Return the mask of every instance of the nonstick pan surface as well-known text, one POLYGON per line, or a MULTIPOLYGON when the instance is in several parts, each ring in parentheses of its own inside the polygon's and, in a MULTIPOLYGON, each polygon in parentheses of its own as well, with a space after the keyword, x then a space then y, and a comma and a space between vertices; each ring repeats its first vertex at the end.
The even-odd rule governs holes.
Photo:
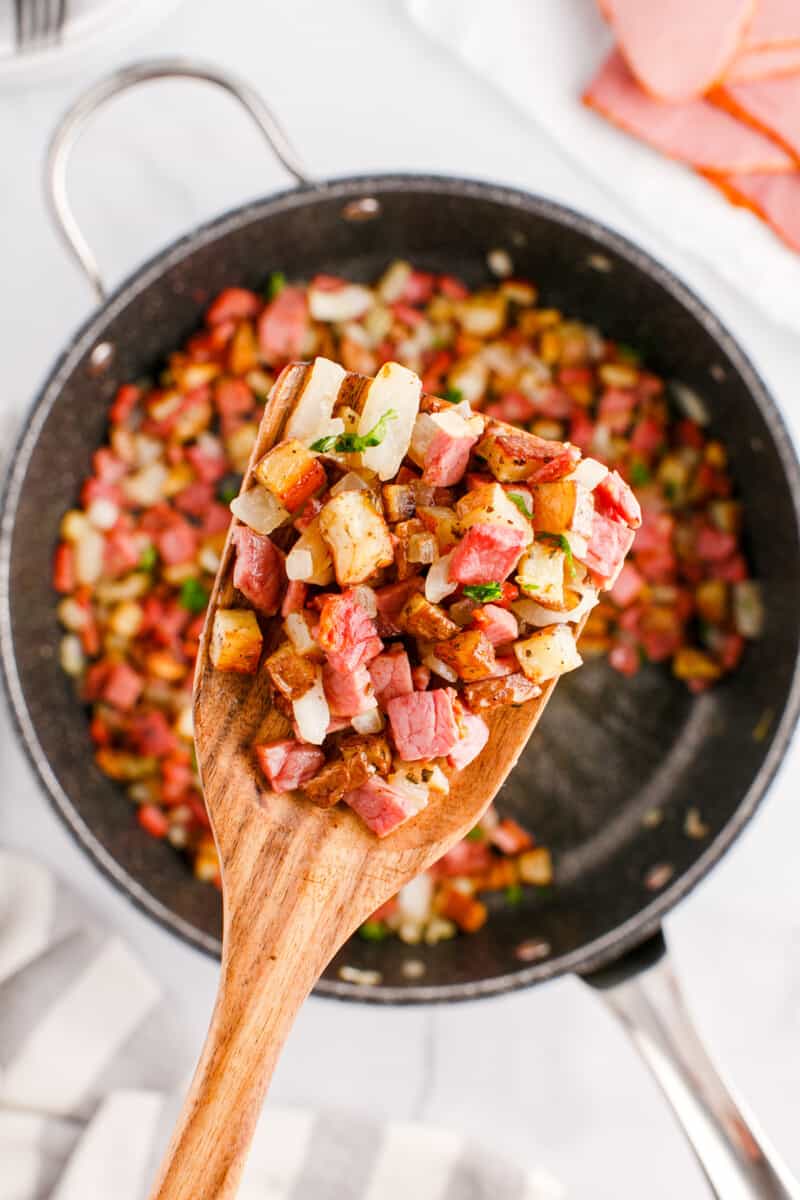
POLYGON ((134 824, 128 799, 92 763, 86 718, 58 664, 59 633, 49 581, 60 516, 74 501, 104 431, 108 403, 119 383, 151 373, 198 326, 206 302, 225 285, 259 286, 272 269, 303 279, 321 271, 370 281, 395 257, 478 284, 487 277, 486 252, 501 246, 512 255, 516 274, 536 280, 544 302, 596 325, 609 336, 639 348, 653 371, 697 390, 710 410, 713 431, 725 442, 744 507, 746 546, 767 602, 764 636, 749 646, 739 671, 712 691, 693 699, 663 668, 648 666, 631 680, 594 661, 561 682, 533 741, 497 800, 503 811, 519 818, 554 855, 557 884, 511 909, 502 903, 482 932, 430 948, 351 940, 317 986, 322 994, 381 1001, 445 1000, 497 993, 572 970, 586 971, 608 962, 643 939, 716 861, 751 816, 780 761, 799 711, 796 677, 800 599, 797 462, 779 413, 748 360, 714 316, 660 264, 598 223, 553 203, 513 190, 460 179, 389 175, 345 179, 286 192, 229 213, 178 242, 142 267, 109 298, 63 351, 25 423, 7 482, 0 549, 0 637, 8 691, 27 750, 59 813, 101 868, 142 908, 182 938, 215 955, 219 950, 220 904, 215 890, 196 881, 172 848, 149 837, 134 824), (381 972, 381 984, 368 988, 337 977, 342 964, 381 972), (689 808, 698 809, 709 832, 699 840, 683 829, 689 808), (409 980, 404 966, 410 958, 424 963, 425 975, 409 980), (659 825, 644 819, 654 809, 663 814, 659 825))

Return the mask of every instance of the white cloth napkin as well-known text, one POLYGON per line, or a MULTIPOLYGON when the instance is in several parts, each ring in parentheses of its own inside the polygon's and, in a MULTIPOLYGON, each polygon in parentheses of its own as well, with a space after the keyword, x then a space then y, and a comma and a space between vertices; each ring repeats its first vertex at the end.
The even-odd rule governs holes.
POLYGON ((570 155, 626 208, 669 240, 709 262, 724 279, 762 307, 775 320, 800 333, 800 256, 787 249, 754 215, 735 208, 689 168, 666 159, 581 105, 580 95, 601 64, 612 43, 611 34, 598 13, 595 0, 406 0, 409 15, 426 33, 496 86, 547 132, 565 154, 570 155))
MULTIPOLYGON (((175 1118, 184 1081, 197 1049, 185 1045, 177 1016, 166 1005, 154 980, 120 940, 102 929, 71 892, 32 860, 0 850, 0 1200, 144 1200, 175 1118)), ((379 1123, 367 1115, 282 1108, 269 1104, 259 1125, 238 1200, 564 1200, 561 1186, 544 1172, 527 1173, 447 1131, 405 1122, 379 1123)))

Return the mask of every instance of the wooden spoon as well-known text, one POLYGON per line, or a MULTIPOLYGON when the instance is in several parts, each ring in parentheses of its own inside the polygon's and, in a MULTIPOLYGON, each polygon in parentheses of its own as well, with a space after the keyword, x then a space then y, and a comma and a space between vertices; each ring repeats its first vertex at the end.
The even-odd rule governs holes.
MULTIPOLYGON (((434 801, 415 818, 381 841, 344 804, 324 811, 294 794, 270 793, 252 755, 252 743, 287 736, 288 722, 272 707, 266 671, 250 677, 212 669, 207 658, 212 615, 216 608, 237 603, 231 580, 233 553, 229 532, 200 645, 194 695, 195 745, 206 803, 220 855, 224 909, 222 967, 218 996, 203 1052, 150 1200, 225 1200, 235 1195, 260 1109, 280 1051, 299 1008, 331 958, 357 927, 404 885, 435 862, 477 823, 521 754, 546 705, 555 681, 545 686, 540 696, 520 706, 494 709, 488 715, 490 748, 452 779, 449 796, 434 801)), ((243 489, 250 487, 253 466, 278 440, 311 368, 300 363, 287 368, 276 382, 265 410, 243 489)), ((349 374, 344 383, 353 404, 369 379, 349 374)))

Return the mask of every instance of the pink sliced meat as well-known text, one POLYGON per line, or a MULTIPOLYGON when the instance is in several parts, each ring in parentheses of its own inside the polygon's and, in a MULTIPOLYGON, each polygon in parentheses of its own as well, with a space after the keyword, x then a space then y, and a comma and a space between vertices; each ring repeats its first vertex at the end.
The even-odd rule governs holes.
POLYGON ((582 561, 598 576, 605 581, 614 581, 634 540, 635 532, 620 522, 595 511, 592 527, 592 533, 587 552, 582 561))
POLYGON ((519 627, 517 619, 512 612, 493 604, 487 604, 473 611, 472 622, 487 638, 495 646, 503 645, 518 638, 519 627))
POLYGON ((459 740, 453 748, 448 757, 449 764, 457 770, 463 769, 481 753, 489 738, 489 730, 484 720, 480 717, 464 711, 461 716, 462 731, 459 740))
POLYGON ((453 847, 432 866, 431 871, 436 878, 444 878, 486 873, 495 861, 488 840, 474 841, 464 839, 453 847))
POLYGON ((614 50, 584 95, 584 102, 615 124, 669 156, 701 169, 723 173, 756 171, 771 172, 790 171, 795 167, 792 158, 769 137, 745 125, 723 109, 704 99, 667 105, 651 98, 639 87, 619 52, 614 50))
POLYGON ((284 739, 255 746, 254 749, 258 763, 275 792, 285 792, 295 790, 311 779, 325 763, 324 751, 316 747, 290 739, 284 739))
POLYGON ((258 320, 258 335, 259 345, 266 362, 271 365, 287 362, 300 357, 309 325, 309 317, 305 290, 297 287, 285 287, 265 308, 258 320))
POLYGON ((795 159, 795 165, 800 164, 800 75, 794 74, 773 78, 760 79, 750 82, 723 86, 715 90, 711 98, 729 113, 753 126, 754 130, 773 138, 795 159))
POLYGON ((578 446, 568 446, 555 457, 535 468, 528 478, 529 484, 535 484, 555 481, 562 478, 571 473, 581 458, 581 452, 578 446))
POLYGON ((436 689, 431 691, 418 691, 396 697, 388 703, 386 709, 394 741, 401 759, 408 761, 420 760, 449 754, 460 738, 453 708, 451 689, 436 689))
POLYGON ((623 54, 631 70, 647 93, 660 101, 675 103, 702 96, 722 77, 737 51, 755 10, 755 0, 681 0, 672 0, 667 4, 660 0, 609 0, 606 8, 623 54))
MULTIPOLYGON (((749 82, 754 80, 775 77, 800 71, 800 40, 796 43, 783 46, 746 48, 739 53, 728 68, 724 80, 726 84, 749 82)), ((796 10, 800 13, 800 7, 796 10)))
POLYGON ((707 177, 735 204, 748 208, 765 221, 782 240, 793 250, 800 252, 800 170, 789 174, 774 175, 761 173, 707 177))
POLYGON ((449 570, 450 579, 462 584, 478 584, 504 580, 517 563, 525 544, 525 538, 522 531, 512 526, 495 524, 479 524, 471 527, 452 552, 449 570))
POLYGON ((709 525, 703 525, 698 532, 695 546, 698 557, 705 562, 719 562, 729 559, 737 550, 737 538, 732 534, 717 529, 709 525))
POLYGON ((644 578, 632 563, 626 562, 622 567, 615 584, 610 593, 611 599, 622 608, 626 608, 636 600, 645 584, 644 578))
POLYGON ((378 612, 377 620, 379 633, 383 636, 390 636, 401 632, 396 620, 410 596, 424 587, 424 582, 420 577, 416 576, 409 579, 390 584, 376 590, 376 600, 378 612))
POLYGON ((100 694, 101 698, 108 704, 121 711, 126 712, 133 708, 142 692, 144 685, 144 681, 141 675, 125 662, 118 662, 110 666, 103 682, 100 694))
POLYGON ((369 666, 369 672, 379 705, 383 708, 395 697, 413 692, 414 688, 409 659, 405 650, 400 649, 381 653, 373 659, 369 666))
POLYGON ((343 672, 352 672, 358 667, 369 662, 382 651, 382 642, 378 636, 375 623, 350 590, 342 593, 325 596, 321 609, 317 639, 333 669, 343 672))
POLYGON ((370 671, 366 666, 362 665, 349 672, 336 670, 327 663, 323 668, 323 685, 331 714, 336 717, 352 717, 358 715, 375 706, 373 689, 370 671))
POLYGON ((233 533, 233 540, 236 550, 233 578, 234 586, 242 592, 258 611, 267 616, 275 615, 280 607, 281 597, 286 581, 283 553, 271 542, 269 536, 257 534, 246 526, 238 525, 233 533))
POLYGON ((563 442, 546 439, 525 430, 516 429, 501 422, 491 421, 486 432, 493 437, 505 451, 514 457, 526 461, 546 460, 558 457, 565 451, 563 442))
POLYGON ((178 740, 163 712, 159 710, 135 714, 131 719, 127 735, 134 750, 144 756, 164 757, 173 753, 178 749, 178 740))
POLYGON ((197 531, 187 522, 181 519, 177 519, 164 529, 155 535, 154 539, 160 556, 167 565, 179 565, 190 561, 194 558, 197 551, 198 538, 197 531))
POLYGON ((596 510, 604 515, 621 520, 633 528, 638 528, 642 522, 642 516, 640 504, 630 487, 616 471, 610 471, 595 488, 593 492, 596 510))
POLYGON ((198 443, 187 448, 185 452, 186 459, 190 462, 200 480, 212 484, 219 481, 227 472, 228 468, 226 456, 222 447, 214 438, 207 443, 198 443))
POLYGON ((214 490, 211 484, 196 480, 190 484, 176 495, 174 501, 175 507, 182 512, 199 519, 203 517, 214 500, 214 490))
POLYGON ((281 616, 285 618, 292 613, 302 610, 305 603, 308 590, 308 585, 300 581, 294 580, 289 580, 281 607, 281 616))
POLYGON ((773 47, 795 43, 800 43, 800 7, 795 0, 759 0, 751 23, 747 29, 744 41, 745 47, 773 47))
POLYGON ((361 787, 345 795, 344 800, 370 829, 379 837, 383 837, 392 832, 405 822, 420 812, 426 805, 427 799, 407 794, 374 775, 361 787))
POLYGON ((463 436, 456 436, 442 429, 437 429, 428 448, 425 458, 425 464, 422 478, 424 482, 436 486, 446 487, 455 485, 462 479, 467 467, 471 450, 478 440, 478 436, 466 431, 463 436))

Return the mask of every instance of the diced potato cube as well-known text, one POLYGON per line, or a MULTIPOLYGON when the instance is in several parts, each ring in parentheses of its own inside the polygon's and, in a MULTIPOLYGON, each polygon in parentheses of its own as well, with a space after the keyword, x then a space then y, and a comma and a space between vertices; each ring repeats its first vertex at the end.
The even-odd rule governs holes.
POLYGON ((393 547, 388 528, 368 492, 346 491, 332 498, 323 508, 319 515, 320 532, 332 555, 337 582, 343 587, 363 582, 394 560, 393 547))
POLYGON ((537 847, 523 853, 517 861, 520 881, 527 884, 539 886, 549 886, 553 880, 553 871, 550 851, 545 847, 537 847))
POLYGON ((445 553, 455 545, 458 539, 459 522, 455 510, 447 506, 419 506, 416 513, 425 527, 436 536, 440 553, 445 553))
POLYGON ((510 499, 499 483, 487 483, 470 490, 457 501, 456 508, 460 528, 463 534, 475 524, 504 524, 520 530, 530 542, 534 536, 531 522, 510 499))
POLYGON ((408 451, 421 397, 421 382, 415 374, 397 363, 390 362, 383 365, 369 385, 359 419, 358 434, 366 436, 390 410, 395 416, 386 422, 384 433, 379 443, 364 450, 362 457, 363 464, 377 473, 383 482, 393 479, 408 451))
POLYGON ((575 480, 563 479, 557 481, 535 485, 532 489, 533 495, 533 525, 536 530, 557 533, 569 531, 590 539, 592 534, 592 524, 594 512, 594 502, 591 492, 575 480))
POLYGON ((225 439, 225 448, 233 471, 240 474, 244 473, 247 468, 258 433, 258 425, 254 422, 245 422, 230 433, 225 439))
POLYGON ((214 616, 210 649, 210 659, 215 669, 248 674, 253 674, 257 671, 262 647, 262 635, 254 611, 243 609, 218 609, 214 616))
POLYGON ((288 439, 273 447, 255 466, 254 473, 261 484, 268 489, 285 508, 291 512, 299 508, 315 492, 326 484, 326 473, 321 461, 300 440, 288 439))
POLYGON ((507 298, 500 292, 479 292, 469 298, 455 304, 455 316, 465 333, 478 338, 487 338, 496 336, 501 332, 505 324, 507 308, 507 298))
POLYGON ((539 629, 527 638, 514 643, 513 649, 523 672, 533 683, 539 684, 557 677, 580 666, 582 662, 571 627, 566 624, 558 624, 539 629))
POLYGON ((498 434, 491 431, 480 441, 475 449, 476 455, 485 460, 492 474, 501 482, 516 482, 527 479, 532 473, 534 464, 518 443, 515 434, 498 434))
POLYGON ((333 562, 326 543, 322 535, 318 516, 307 526, 286 557, 286 570, 288 579, 300 581, 319 586, 326 586, 334 580, 333 562))
POLYGON ((341 385, 345 378, 345 372, 339 364, 318 356, 305 380, 302 392, 295 404, 286 426, 286 437, 310 441, 322 436, 330 422, 333 410, 341 385))
POLYGON ((483 633, 477 630, 467 630, 445 641, 436 642, 434 653, 439 660, 451 666, 458 676, 466 682, 472 682, 489 677, 494 669, 496 660, 493 645, 483 633))
POLYGON ((322 653, 318 644, 311 632, 311 615, 304 610, 290 613, 285 619, 284 627, 288 637, 298 654, 316 656, 321 657, 322 653))
POLYGON ((414 490, 410 484, 384 484, 381 490, 386 519, 391 523, 407 520, 415 516, 416 502, 414 490))
POLYGON ((722 673, 722 668, 711 656, 701 651, 688 646, 679 649, 673 660, 672 666, 673 674, 678 678, 684 680, 697 679, 711 681, 718 679, 722 673))
POLYGON ((314 685, 316 677, 316 668, 308 659, 301 656, 290 643, 284 643, 266 659, 265 667, 275 688, 292 701, 299 699, 314 685))
POLYGON ((697 613, 700 618, 712 624, 722 624, 726 619, 728 607, 728 588, 724 581, 711 579, 702 582, 696 587, 695 598, 697 613))
POLYGON ((290 514, 273 493, 260 485, 256 486, 234 498, 230 505, 232 514, 260 535, 267 535, 289 520, 290 514))
POLYGON ((524 593, 532 598, 543 608, 561 610, 567 607, 565 592, 566 555, 560 547, 548 541, 537 541, 532 543, 528 551, 520 561, 517 582, 524 593))

